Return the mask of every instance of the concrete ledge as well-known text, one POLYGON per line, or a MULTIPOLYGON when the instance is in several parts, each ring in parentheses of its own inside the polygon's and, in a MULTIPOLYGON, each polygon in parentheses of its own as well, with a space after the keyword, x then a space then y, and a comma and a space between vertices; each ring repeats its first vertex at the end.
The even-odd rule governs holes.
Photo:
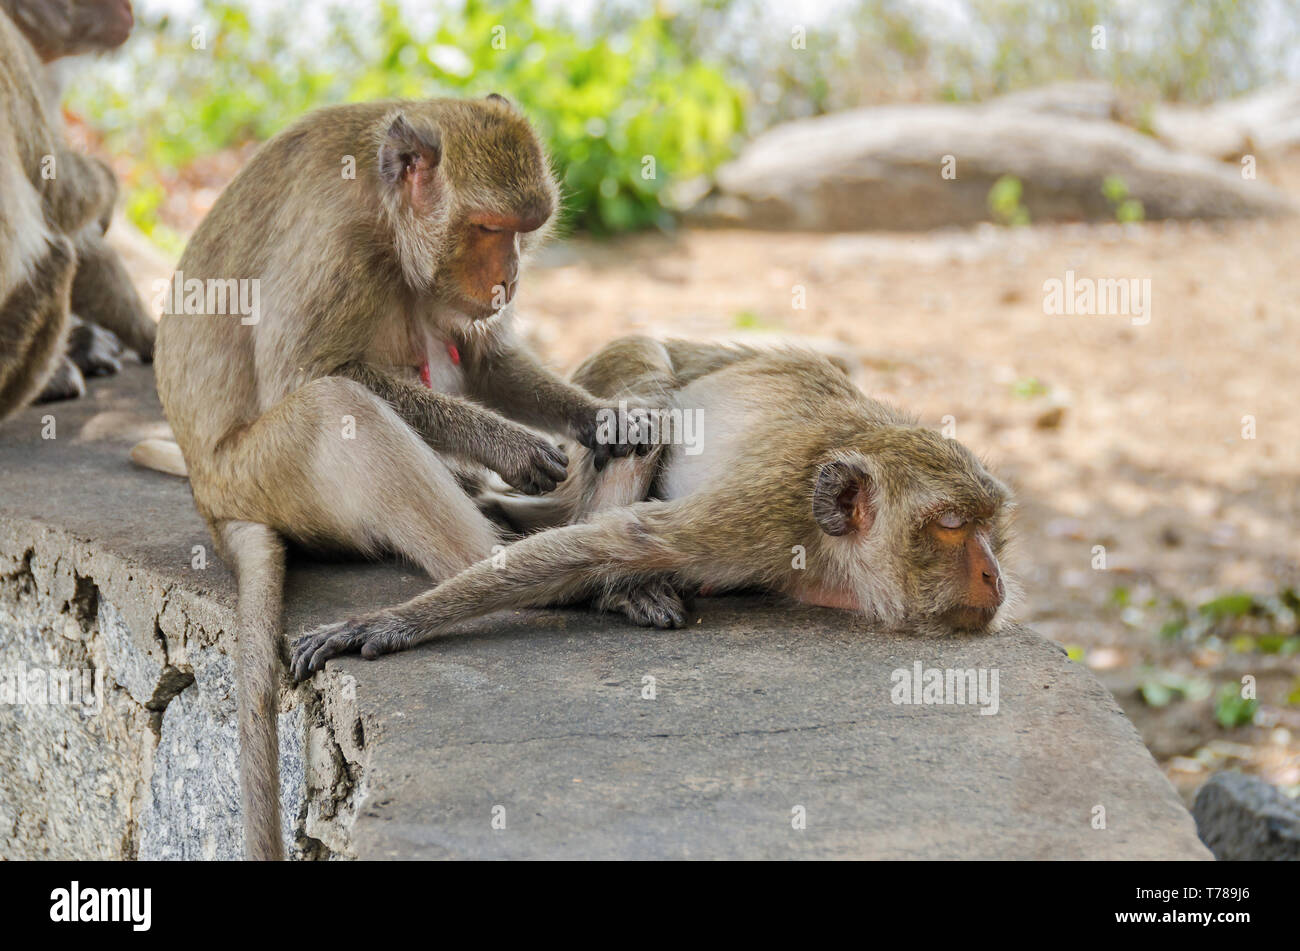
MULTIPOLYGON (((766 601, 719 599, 697 604, 700 622, 681 632, 651 633, 577 610, 520 612, 482 619, 434 646, 370 663, 349 658, 284 697, 281 721, 286 838, 298 858, 588 857, 1209 858, 1190 817, 1107 691, 1052 644, 1022 627, 985 639, 887 637, 869 632, 851 615, 766 601), (985 716, 979 704, 898 704, 895 691, 919 660, 923 669, 980 669, 998 674, 997 713, 985 716)), ((0 671, 95 670, 103 677, 98 705, 0 704, 0 857, 231 858, 240 850, 231 662, 234 589, 181 480, 132 469, 125 454, 137 439, 158 434, 160 417, 149 371, 138 368, 93 385, 86 401, 33 408, 0 426, 0 671)), ((427 586, 419 574, 391 565, 297 562, 290 572, 287 631, 405 598, 427 586)))

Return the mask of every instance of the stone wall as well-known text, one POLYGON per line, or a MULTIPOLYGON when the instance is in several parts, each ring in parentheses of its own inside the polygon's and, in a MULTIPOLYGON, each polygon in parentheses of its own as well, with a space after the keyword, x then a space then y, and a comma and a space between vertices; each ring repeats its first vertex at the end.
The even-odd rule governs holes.
MULTIPOLYGON (((241 852, 239 784, 230 608, 59 533, 33 524, 0 523, 0 774, 0 857, 8 859, 235 859, 241 852)), ((355 709, 355 686, 345 674, 330 674, 323 689, 286 690, 280 715, 281 784, 286 852, 298 858, 350 857, 349 832, 362 791, 365 755, 355 709)))

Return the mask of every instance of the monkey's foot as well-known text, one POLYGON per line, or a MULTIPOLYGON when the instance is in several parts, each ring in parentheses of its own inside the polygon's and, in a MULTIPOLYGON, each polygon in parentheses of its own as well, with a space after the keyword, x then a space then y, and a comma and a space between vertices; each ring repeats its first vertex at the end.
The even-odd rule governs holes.
POLYGON ((121 371, 122 365, 119 358, 123 351, 123 345, 114 333, 92 324, 81 322, 74 326, 68 336, 67 355, 85 377, 112 375, 121 371))
POLYGON ((67 355, 61 357, 54 371, 48 379, 34 402, 42 403, 81 398, 85 393, 85 383, 82 373, 67 355))
POLYGON ((667 581, 655 580, 634 587, 607 592, 594 599, 593 606, 598 610, 625 614, 633 623, 643 626, 665 629, 683 628, 686 624, 687 610, 681 595, 667 581))
POLYGON ((330 658, 359 652, 365 659, 374 659, 384 654, 399 651, 415 645, 419 640, 406 621, 389 612, 379 612, 368 616, 321 626, 299 637, 294 644, 290 668, 294 680, 299 681, 306 679, 322 668, 330 658))

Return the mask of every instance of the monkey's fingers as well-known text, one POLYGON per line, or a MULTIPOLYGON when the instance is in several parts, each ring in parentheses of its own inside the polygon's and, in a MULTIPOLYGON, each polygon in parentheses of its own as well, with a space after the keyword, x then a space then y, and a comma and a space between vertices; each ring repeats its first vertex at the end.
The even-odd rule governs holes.
POLYGON ((634 452, 642 455, 649 447, 649 425, 642 412, 632 411, 627 413, 623 421, 623 427, 620 431, 625 433, 625 439, 611 444, 610 449, 611 456, 618 458, 629 456, 634 452))
POLYGON ((295 643, 290 668, 294 681, 303 681, 322 668, 328 659, 361 650, 365 638, 363 621, 358 619, 321 626, 297 639, 295 643))
POLYGON ((618 423, 606 433, 599 427, 584 420, 583 424, 575 428, 575 437, 580 444, 591 451, 593 467, 601 472, 611 458, 621 458, 633 454, 644 455, 651 449, 650 436, 651 429, 645 410, 601 409, 595 416, 599 417, 600 413, 616 414, 618 423))
POLYGON ((544 449, 541 467, 545 475, 557 484, 564 481, 567 477, 569 460, 567 454, 558 448, 548 443, 543 443, 544 449))
POLYGON ((563 451, 544 440, 537 440, 529 450, 527 458, 520 464, 514 467, 512 472, 501 472, 503 478, 516 489, 528 495, 544 494, 552 491, 568 477, 568 457, 563 451))
POLYGON ((686 626, 688 612, 682 597, 669 582, 662 580, 652 580, 629 588, 610 591, 596 598, 594 604, 597 609, 623 614, 634 623, 640 626, 662 629, 678 629, 686 626))

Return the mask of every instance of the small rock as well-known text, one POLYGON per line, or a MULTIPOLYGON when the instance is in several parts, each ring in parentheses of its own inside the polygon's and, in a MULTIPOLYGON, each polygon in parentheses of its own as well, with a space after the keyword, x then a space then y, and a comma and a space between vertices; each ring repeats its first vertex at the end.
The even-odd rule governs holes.
POLYGON ((1193 809, 1199 836, 1219 860, 1300 860, 1300 804, 1288 798, 1271 785, 1253 776, 1234 772, 1225 772, 1214 775, 1199 791, 1193 809))
POLYGON ((1050 408, 1045 411, 1038 416, 1035 422, 1036 429, 1058 429, 1062 423, 1065 413, 1065 407, 1057 405, 1050 408))

